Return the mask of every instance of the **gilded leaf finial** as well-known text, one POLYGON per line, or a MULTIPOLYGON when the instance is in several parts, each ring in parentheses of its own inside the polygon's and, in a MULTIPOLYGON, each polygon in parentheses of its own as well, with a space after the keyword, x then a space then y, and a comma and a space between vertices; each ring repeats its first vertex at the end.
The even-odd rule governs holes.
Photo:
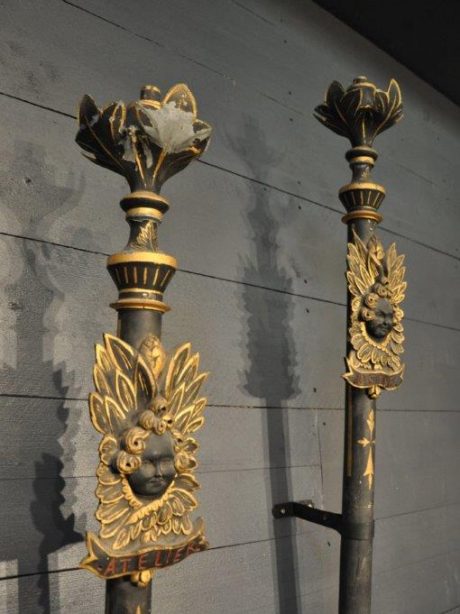
POLYGON ((165 181, 188 165, 194 158, 198 158, 204 151, 210 138, 212 129, 210 125, 197 118, 197 106, 195 98, 189 88, 184 84, 177 84, 171 88, 162 99, 160 89, 152 85, 146 85, 141 89, 141 99, 127 104, 121 101, 111 103, 100 110, 90 96, 85 95, 80 103, 79 116, 79 130, 75 140, 86 153, 90 160, 99 165, 125 176, 133 192, 144 190, 159 193, 165 181))
POLYGON ((349 139, 353 147, 364 146, 371 147, 376 136, 396 123, 402 118, 402 100, 400 88, 396 80, 392 79, 386 91, 379 89, 364 76, 360 76, 355 79, 350 87, 345 90, 339 82, 335 81, 328 88, 324 102, 315 109, 315 117, 333 131, 349 139))

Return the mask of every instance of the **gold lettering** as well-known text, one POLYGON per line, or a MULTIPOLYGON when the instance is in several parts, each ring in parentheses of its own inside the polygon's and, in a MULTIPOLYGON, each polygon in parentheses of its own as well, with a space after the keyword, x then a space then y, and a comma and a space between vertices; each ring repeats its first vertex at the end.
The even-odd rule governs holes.
POLYGON ((147 563, 146 559, 147 557, 147 553, 141 553, 143 554, 139 555, 138 564, 138 569, 139 571, 147 569, 147 563))
POLYGON ((115 558, 111 558, 109 561, 109 563, 106 568, 103 575, 108 576, 112 574, 115 574, 117 570, 116 565, 117 562, 115 558))

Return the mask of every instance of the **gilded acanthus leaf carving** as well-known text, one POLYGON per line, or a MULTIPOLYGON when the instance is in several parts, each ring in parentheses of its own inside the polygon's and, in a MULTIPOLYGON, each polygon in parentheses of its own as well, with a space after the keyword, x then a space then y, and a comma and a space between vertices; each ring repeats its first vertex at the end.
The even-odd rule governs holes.
POLYGON ((141 93, 141 99, 127 104, 122 101, 111 103, 100 110, 90 96, 85 95, 80 103, 79 116, 79 129, 75 141, 88 153, 87 157, 95 163, 125 176, 132 190, 150 190, 158 192, 165 181, 188 165, 193 159, 198 157, 204 152, 210 137, 212 129, 207 123, 197 118, 197 107, 195 98, 189 88, 184 84, 177 84, 170 89, 162 100, 160 90, 154 86, 145 86, 141 93))
POLYGON ((203 411, 207 400, 198 394, 207 374, 199 372, 199 355, 191 353, 190 343, 183 344, 168 359, 159 338, 148 334, 138 351, 117 337, 105 334, 103 345, 97 345, 94 372, 95 391, 90 394, 89 404, 92 424, 103 435, 99 447, 100 462, 97 471, 98 484, 95 492, 100 502, 95 516, 101 523, 98 539, 91 535, 89 541, 105 552, 128 557, 151 547, 157 550, 170 549, 190 536, 204 546, 200 521, 193 523, 190 514, 198 506, 194 493, 199 486, 194 474, 198 444, 193 435, 204 423, 203 411))
POLYGON ((386 91, 379 89, 365 77, 358 77, 346 91, 339 82, 334 81, 327 90, 325 101, 315 109, 315 117, 333 131, 340 135, 348 138, 354 147, 363 145, 371 147, 376 136, 396 123, 402 118, 402 95, 398 84, 393 78, 386 91))
POLYGON ((399 305, 403 300, 407 284, 404 280, 405 269, 403 265, 404 256, 397 254, 394 243, 386 252, 378 239, 374 235, 366 245, 355 233, 352 241, 348 245, 348 267, 347 274, 348 288, 351 295, 351 319, 349 331, 349 338, 352 348, 347 359, 348 371, 344 376, 351 385, 360 388, 367 388, 371 396, 376 397, 382 389, 395 389, 401 382, 404 369, 400 356, 403 352, 403 344, 404 338, 402 320, 404 314, 399 305))

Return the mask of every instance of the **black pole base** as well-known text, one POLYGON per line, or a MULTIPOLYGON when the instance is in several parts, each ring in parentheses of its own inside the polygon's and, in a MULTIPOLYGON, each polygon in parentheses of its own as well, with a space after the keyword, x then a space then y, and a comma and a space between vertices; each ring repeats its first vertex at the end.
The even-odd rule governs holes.
POLYGON ((146 587, 137 586, 132 583, 129 576, 112 579, 107 581, 106 591, 105 614, 151 614, 151 604, 152 582, 149 582, 146 587))

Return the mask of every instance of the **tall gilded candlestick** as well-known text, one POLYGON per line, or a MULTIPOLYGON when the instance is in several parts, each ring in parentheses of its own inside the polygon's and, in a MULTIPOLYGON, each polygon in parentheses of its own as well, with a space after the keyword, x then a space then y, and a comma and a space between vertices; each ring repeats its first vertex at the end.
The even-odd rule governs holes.
POLYGON ((102 345, 96 345, 96 360, 93 373, 95 389, 89 396, 91 422, 101 434, 96 494, 99 500, 96 517, 100 524, 99 534, 88 533, 86 539, 88 554, 80 564, 106 581, 106 614, 150 614, 152 578, 155 570, 178 563, 186 557, 207 547, 202 519, 192 520, 192 513, 197 506, 195 491, 199 486, 195 476, 197 442, 193 435, 203 424, 206 399, 200 396, 200 388, 208 374, 199 372, 199 355, 192 353, 190 343, 185 343, 168 355, 160 341, 162 315, 170 309, 163 299, 163 295, 177 268, 176 259, 158 249, 158 227, 169 208, 169 202, 159 194, 163 183, 204 152, 211 133, 211 126, 197 118, 196 100, 186 85, 177 84, 162 98, 159 88, 149 85, 142 88, 140 100, 129 103, 115 102, 100 110, 88 95, 81 102, 76 140, 92 162, 124 175, 132 192, 120 202, 130 228, 128 243, 124 249, 108 258, 107 267, 120 295, 112 305, 118 315, 117 335, 105 334, 102 345))
POLYGON ((371 180, 371 173, 377 158, 373 143, 376 136, 400 120, 402 116, 401 94, 397 82, 392 79, 386 92, 380 90, 365 77, 358 77, 347 90, 334 81, 328 89, 325 102, 315 109, 315 117, 333 131, 349 139, 352 147, 346 154, 352 173, 352 181, 340 189, 339 197, 347 212, 342 221, 348 225, 347 284, 347 333, 345 387, 345 436, 342 513, 338 514, 315 509, 304 503, 290 503, 275 505, 275 517, 296 516, 336 529, 342 536, 341 547, 339 613, 344 614, 369 614, 371 606, 371 583, 374 522, 374 492, 376 425, 376 400, 383 390, 394 390, 401 383, 404 371, 400 356, 403 351, 403 312, 400 306, 406 290, 404 256, 398 255, 394 244, 386 251, 375 234, 375 227, 383 220, 379 208, 385 196, 385 188, 371 180))

